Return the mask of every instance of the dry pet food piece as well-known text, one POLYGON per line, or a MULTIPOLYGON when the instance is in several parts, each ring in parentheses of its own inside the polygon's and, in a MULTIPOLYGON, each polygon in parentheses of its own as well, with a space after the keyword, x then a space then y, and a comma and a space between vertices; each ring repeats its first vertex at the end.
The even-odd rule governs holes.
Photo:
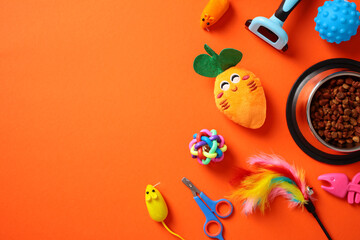
POLYGON ((310 112, 310 116, 313 127, 319 136, 326 142, 337 147, 344 148, 350 148, 356 146, 360 141, 360 82, 354 77, 348 77, 344 78, 339 78, 333 79, 324 84, 317 90, 311 103, 310 112))

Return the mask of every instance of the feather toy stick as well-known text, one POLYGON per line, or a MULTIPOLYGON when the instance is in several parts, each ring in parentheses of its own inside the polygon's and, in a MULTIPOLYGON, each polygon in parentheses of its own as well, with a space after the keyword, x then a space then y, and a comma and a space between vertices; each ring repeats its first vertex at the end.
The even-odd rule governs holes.
POLYGON ((273 200, 278 196, 282 196, 289 200, 289 207, 291 208, 299 206, 304 207, 313 215, 329 240, 331 240, 331 237, 323 225, 316 213, 315 208, 311 200, 311 196, 313 193, 312 189, 306 185, 304 172, 296 169, 278 156, 274 155, 264 155, 253 156, 248 162, 254 168, 250 171, 241 168, 231 183, 240 187, 232 193, 231 198, 240 201, 243 203, 243 212, 246 214, 251 214, 258 208, 263 213, 273 200))

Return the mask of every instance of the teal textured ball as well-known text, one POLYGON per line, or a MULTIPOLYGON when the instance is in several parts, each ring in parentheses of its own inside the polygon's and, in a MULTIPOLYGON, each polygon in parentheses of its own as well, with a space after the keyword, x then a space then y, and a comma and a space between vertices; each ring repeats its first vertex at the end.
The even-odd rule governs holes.
POLYGON ((334 0, 332 1, 326 1, 323 6, 318 8, 318 14, 315 19, 316 25, 315 30, 319 32, 321 38, 326 40, 331 43, 335 42, 338 44, 341 42, 350 40, 352 36, 356 35, 358 27, 360 24, 360 18, 359 20, 360 12, 356 8, 356 3, 350 2, 343 0, 334 0))

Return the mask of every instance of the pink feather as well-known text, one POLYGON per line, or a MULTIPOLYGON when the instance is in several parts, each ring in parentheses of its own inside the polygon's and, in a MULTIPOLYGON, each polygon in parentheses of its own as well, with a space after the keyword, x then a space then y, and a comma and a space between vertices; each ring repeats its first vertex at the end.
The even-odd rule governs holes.
POLYGON ((250 214, 254 212, 257 206, 255 202, 254 203, 254 199, 248 199, 248 200, 244 202, 242 206, 243 208, 243 213, 250 214))
POLYGON ((277 196, 282 196, 286 197, 287 193, 284 189, 280 188, 274 188, 270 193, 268 197, 268 198, 270 202, 274 200, 277 196))

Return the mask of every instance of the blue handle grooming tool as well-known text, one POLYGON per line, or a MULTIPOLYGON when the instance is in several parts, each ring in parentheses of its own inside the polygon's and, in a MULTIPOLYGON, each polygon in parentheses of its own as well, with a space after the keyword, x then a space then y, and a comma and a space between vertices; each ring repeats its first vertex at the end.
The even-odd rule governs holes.
POLYGON ((288 49, 288 44, 287 46, 288 38, 287 34, 282 27, 284 22, 292 11, 297 5, 301 0, 283 0, 281 4, 273 16, 270 17, 270 19, 263 17, 257 17, 252 20, 248 20, 245 24, 248 29, 263 40, 275 48, 284 52, 288 49))

